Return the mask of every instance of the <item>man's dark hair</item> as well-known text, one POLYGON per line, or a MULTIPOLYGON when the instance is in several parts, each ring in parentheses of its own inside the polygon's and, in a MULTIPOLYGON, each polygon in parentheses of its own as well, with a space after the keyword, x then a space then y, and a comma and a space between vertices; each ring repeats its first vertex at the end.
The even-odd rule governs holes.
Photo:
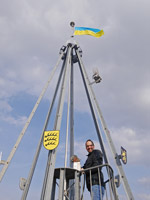
POLYGON ((88 141, 90 141, 94 147, 94 142, 90 139, 88 139, 85 143, 85 147, 88 141))

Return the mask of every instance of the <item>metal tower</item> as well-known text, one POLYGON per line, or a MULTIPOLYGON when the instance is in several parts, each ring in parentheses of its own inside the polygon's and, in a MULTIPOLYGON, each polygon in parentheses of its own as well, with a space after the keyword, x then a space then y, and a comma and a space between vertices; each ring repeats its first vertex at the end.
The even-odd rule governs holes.
MULTIPOLYGON (((106 190, 110 190, 106 194, 104 199, 113 199, 118 200, 119 196, 117 191, 117 187, 119 187, 119 180, 114 175, 112 167, 111 167, 106 153, 102 135, 101 133, 100 126, 102 127, 106 139, 109 145, 117 169, 124 189, 128 200, 134 200, 133 196, 121 163, 121 158, 125 163, 125 156, 126 151, 122 148, 122 155, 118 155, 105 122, 94 92, 92 88, 92 84, 89 79, 82 60, 82 50, 76 42, 72 37, 60 50, 60 55, 55 67, 53 69, 49 79, 43 89, 33 109, 10 154, 6 161, 2 160, 0 162, 3 166, 3 167, 0 173, 0 181, 1 181, 25 133, 35 113, 37 108, 47 89, 54 75, 54 74, 60 63, 62 60, 62 65, 54 93, 47 115, 43 129, 32 164, 31 168, 28 175, 27 179, 21 179, 20 186, 23 191, 21 199, 23 200, 27 199, 27 197, 30 186, 41 148, 43 144, 43 140, 47 142, 45 145, 49 146, 53 146, 57 139, 53 136, 59 136, 59 132, 61 128, 61 124, 63 115, 63 109, 64 105, 66 88, 68 88, 68 108, 67 117, 66 150, 68 147, 68 134, 70 134, 70 158, 74 158, 74 64, 77 63, 79 67, 85 89, 97 135, 102 152, 103 152, 105 164, 101 166, 102 170, 104 167, 107 174, 106 186, 107 184, 106 190), (47 129, 48 125, 54 105, 58 91, 59 93, 59 100, 57 106, 56 116, 52 131, 50 133, 47 129), (46 136, 48 138, 45 140, 46 136)), ((63 200, 71 199, 78 200, 83 199, 85 185, 84 181, 85 173, 81 173, 81 171, 76 167, 72 159, 70 159, 70 165, 68 169, 66 162, 67 158, 67 149, 65 155, 65 165, 61 168, 55 168, 56 157, 57 151, 58 142, 55 149, 49 149, 48 154, 47 164, 43 183, 43 187, 41 193, 41 200, 52 200, 56 199, 63 200), (57 185, 59 186, 57 191, 56 189, 57 185)), ((102 80, 98 73, 93 74, 94 83, 98 83, 102 80)))

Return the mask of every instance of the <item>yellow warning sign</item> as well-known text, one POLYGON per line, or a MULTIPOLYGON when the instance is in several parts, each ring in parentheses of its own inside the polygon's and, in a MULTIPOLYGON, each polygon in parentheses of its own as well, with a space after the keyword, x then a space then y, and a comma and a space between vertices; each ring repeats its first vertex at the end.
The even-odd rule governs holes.
POLYGON ((45 131, 44 134, 43 144, 46 149, 48 150, 52 150, 56 148, 58 146, 59 142, 59 131, 53 130, 55 131, 45 131))

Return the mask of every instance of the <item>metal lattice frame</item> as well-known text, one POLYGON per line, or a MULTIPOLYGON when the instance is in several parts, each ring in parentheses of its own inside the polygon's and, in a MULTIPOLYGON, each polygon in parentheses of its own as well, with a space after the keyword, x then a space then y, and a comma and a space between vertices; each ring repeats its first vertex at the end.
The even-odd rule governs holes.
MULTIPOLYGON (((100 122, 102 126, 108 143, 112 153, 113 157, 124 187, 128 200, 134 200, 131 190, 124 172, 121 163, 120 158, 116 151, 108 129, 105 122, 103 117, 95 95, 91 85, 84 66, 81 57, 80 50, 75 41, 68 41, 66 46, 62 46, 65 47, 61 49, 61 53, 57 63, 53 70, 51 75, 34 107, 25 125, 18 138, 16 143, 13 148, 7 160, 5 161, 1 161, 0 164, 4 165, 0 174, 0 181, 1 181, 16 151, 18 146, 20 143, 25 132, 28 127, 39 104, 45 93, 57 67, 61 59, 63 60, 62 66, 51 104, 47 115, 43 129, 32 164, 28 177, 26 181, 22 196, 22 200, 26 199, 31 182, 37 162, 43 141, 43 135, 47 127, 51 114, 61 80, 62 80, 59 99, 54 127, 54 130, 60 130, 61 126, 62 116, 64 104, 65 94, 66 89, 67 85, 68 77, 70 77, 70 81, 69 86, 70 92, 68 100, 68 117, 70 121, 70 158, 74 153, 74 88, 74 72, 73 67, 74 63, 78 62, 86 92, 94 123, 99 141, 104 157, 105 164, 109 165, 99 126, 98 121, 96 117, 96 112, 94 108, 96 108, 100 122), (69 116, 69 106, 70 108, 70 119, 69 116)), ((41 196, 41 200, 55 200, 55 190, 56 182, 55 167, 57 148, 56 149, 49 151, 47 163, 41 196)), ((76 169, 74 172, 74 177, 75 183, 73 189, 70 190, 70 199, 80 200, 80 174, 76 169)), ((64 191, 64 179, 66 182, 67 187, 70 184, 66 178, 66 173, 69 173, 69 169, 67 169, 65 163, 65 169, 60 169, 59 177, 60 181, 59 188, 59 199, 64 199, 65 194, 64 191)), ((118 200, 119 198, 116 192, 116 187, 112 181, 111 188, 115 200, 118 200)), ((107 168, 108 173, 108 177, 112 176, 111 175, 107 168)), ((70 166, 72 169, 72 162, 70 162, 70 166)))

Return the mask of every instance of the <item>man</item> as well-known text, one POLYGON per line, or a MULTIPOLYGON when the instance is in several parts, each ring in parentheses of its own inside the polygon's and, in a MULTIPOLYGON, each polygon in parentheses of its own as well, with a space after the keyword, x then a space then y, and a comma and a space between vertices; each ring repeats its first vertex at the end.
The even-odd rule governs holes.
MULTIPOLYGON (((86 174, 86 185, 89 192, 90 190, 92 197, 92 199, 95 200, 102 200, 104 195, 104 188, 105 186, 103 178, 103 175, 100 169, 98 173, 98 168, 91 170, 91 176, 90 178, 90 174, 89 170, 85 172, 86 174), (100 174, 100 178, 99 176, 100 174), (90 182, 91 180, 91 184, 90 182)), ((85 169, 96 166, 101 165, 102 165, 103 161, 103 156, 101 151, 100 150, 96 150, 94 149, 95 147, 93 141, 89 139, 89 140, 86 141, 85 145, 86 149, 88 152, 88 157, 83 167, 83 169, 85 169)))

